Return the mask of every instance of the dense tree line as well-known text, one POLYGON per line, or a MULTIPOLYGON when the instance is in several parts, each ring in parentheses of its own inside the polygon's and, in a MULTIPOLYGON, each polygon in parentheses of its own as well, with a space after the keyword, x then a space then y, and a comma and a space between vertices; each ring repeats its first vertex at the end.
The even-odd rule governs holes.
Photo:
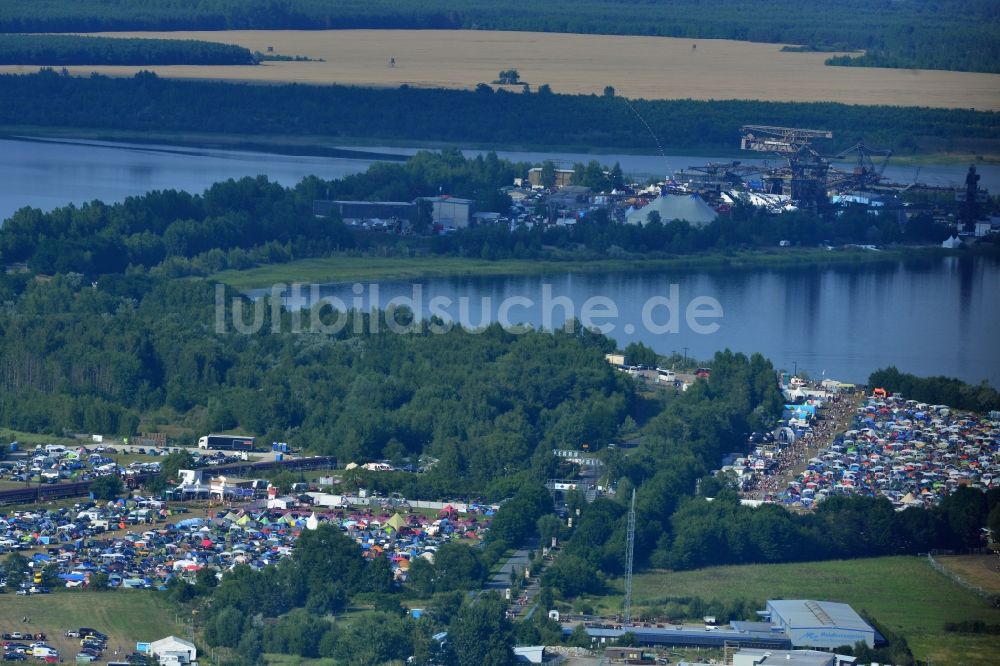
POLYGON ((937 376, 924 378, 901 372, 893 366, 874 371, 869 377, 869 386, 886 388, 889 392, 899 393, 906 398, 932 404, 943 404, 955 408, 983 413, 993 410, 1000 410, 1000 393, 985 381, 978 385, 972 385, 953 378, 937 376))
POLYGON ((735 493, 722 493, 709 502, 702 498, 686 500, 671 518, 672 530, 669 548, 658 552, 654 558, 655 564, 677 569, 699 568, 708 564, 735 564, 755 562, 784 562, 923 553, 936 549, 969 549, 985 546, 981 531, 991 510, 1000 500, 1000 493, 963 487, 943 500, 940 506, 931 509, 913 508, 898 512, 887 499, 855 496, 830 497, 811 513, 795 514, 773 505, 752 508, 740 506, 735 493))
POLYGON ((504 145, 561 146, 586 152, 599 148, 657 150, 657 145, 635 114, 649 124, 666 151, 732 151, 738 146, 740 127, 746 124, 816 127, 832 130, 836 139, 819 148, 830 153, 851 146, 862 133, 869 144, 888 146, 903 154, 956 146, 987 146, 1000 140, 1000 114, 970 110, 879 106, 852 106, 834 103, 782 103, 751 101, 635 100, 630 104, 617 97, 557 94, 543 91, 528 93, 403 88, 381 89, 334 86, 282 85, 269 86, 160 79, 149 72, 126 78, 61 76, 52 70, 33 75, 0 75, 0 124, 169 131, 191 130, 251 135, 312 135, 504 145))
MULTIPOLYGON (((481 587, 492 561, 471 545, 455 542, 443 544, 431 557, 417 557, 411 562, 405 591, 410 599, 417 598, 424 611, 420 620, 408 615, 399 598, 403 588, 394 582, 390 565, 384 557, 365 558, 360 547, 336 526, 322 525, 317 530, 302 532, 292 557, 260 570, 238 565, 218 580, 212 569, 201 569, 190 583, 176 577, 169 582, 167 594, 174 601, 199 609, 204 640, 209 646, 224 648, 219 656, 222 664, 261 664, 263 652, 294 655, 306 658, 335 658, 337 663, 362 665, 412 659, 411 663, 461 666, 486 663, 501 666, 513 663, 513 627, 505 616, 505 605, 496 595, 470 596, 465 592, 481 587), (350 608, 370 608, 344 625, 332 620, 350 608), (441 630, 450 633, 447 643, 431 638, 441 630)), ((562 632, 542 624, 557 639, 562 632)), ((21 562, 8 560, 6 568, 16 568, 21 562)))
POLYGON ((331 3, 320 0, 206 0, 178 4, 148 0, 124 3, 104 0, 50 1, 13 0, 0 7, 0 32, 45 32, 119 30, 400 28, 485 29, 612 34, 653 35, 689 38, 723 38, 761 42, 805 44, 817 48, 872 49, 879 57, 859 64, 997 72, 1000 66, 995 7, 989 0, 919 0, 903 3, 873 3, 856 0, 833 0, 821 5, 780 0, 749 4, 738 0, 650 2, 627 0, 524 1, 514 11, 485 0, 470 0, 458 6, 446 0, 431 0, 419 3, 380 0, 331 3))
POLYGON ((252 65, 257 63, 254 55, 248 49, 239 46, 198 40, 183 40, 97 37, 72 35, 42 35, 0 34, 0 64, 30 65, 252 65))
POLYGON ((671 398, 645 428, 645 435, 637 449, 608 451, 605 460, 609 480, 617 485, 616 499, 599 499, 589 504, 576 502, 581 513, 558 561, 547 575, 549 584, 568 595, 597 589, 602 584, 597 572, 612 575, 624 572, 626 505, 633 488, 637 488, 636 560, 639 565, 663 565, 663 559, 670 551, 675 530, 671 517, 682 503, 682 497, 693 495, 699 478, 716 467, 723 453, 744 449, 747 432, 769 428, 781 411, 781 396, 777 389, 773 365, 757 353, 750 357, 727 351, 717 353, 711 361, 712 373, 708 380, 696 382, 690 389, 671 398))
POLYGON ((119 204, 109 205, 96 201, 79 207, 69 206, 46 214, 36 209, 21 209, 0 228, 0 256, 4 262, 26 261, 33 271, 52 274, 74 272, 90 275, 124 272, 129 266, 151 268, 171 259, 206 255, 206 260, 230 264, 287 260, 293 247, 297 255, 324 254, 353 246, 353 238, 339 222, 318 219, 311 214, 311 203, 298 192, 258 177, 218 183, 199 196, 170 190, 130 198, 119 204))
MULTIPOLYGON (((323 525, 314 531, 305 531, 297 542, 293 557, 255 572, 246 566, 235 567, 216 585, 213 576, 199 576, 195 584, 173 581, 169 591, 175 600, 198 603, 202 597, 204 639, 209 646, 231 649, 223 652, 223 663, 259 664, 265 652, 295 655, 306 658, 333 657, 341 664, 360 665, 412 659, 417 664, 437 663, 460 666, 486 663, 501 666, 513 663, 511 623, 505 618, 503 602, 493 596, 463 600, 463 593, 446 591, 429 599, 424 616, 419 620, 407 616, 398 598, 387 559, 381 557, 365 560, 359 546, 336 527, 323 525), (344 611, 349 603, 365 605, 372 609, 342 628, 328 619, 344 611), (442 645, 431 637, 443 629, 449 631, 449 644, 442 645)), ((447 590, 462 590, 477 586, 486 572, 470 547, 451 543, 440 548, 431 564, 421 557, 416 560, 417 581, 411 586, 418 589, 423 585, 422 567, 430 567, 429 582, 447 590)))
POLYGON ((691 254, 777 246, 782 239, 797 245, 815 247, 826 243, 843 244, 939 243, 950 234, 947 226, 935 224, 929 215, 916 216, 902 225, 895 214, 872 215, 862 208, 824 214, 806 211, 787 212, 777 215, 751 206, 737 205, 731 213, 721 215, 709 225, 697 227, 680 220, 655 220, 642 226, 612 222, 605 210, 593 211, 570 227, 523 228, 510 231, 504 227, 479 227, 435 239, 429 244, 432 253, 465 256, 474 256, 494 260, 517 258, 626 258, 639 255, 649 257, 691 254))

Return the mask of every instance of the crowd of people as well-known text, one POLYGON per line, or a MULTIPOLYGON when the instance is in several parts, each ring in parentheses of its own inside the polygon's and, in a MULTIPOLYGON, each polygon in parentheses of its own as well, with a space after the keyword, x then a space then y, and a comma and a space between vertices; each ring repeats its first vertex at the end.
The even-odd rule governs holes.
POLYGON ((750 442, 753 448, 746 457, 733 457, 731 467, 740 481, 741 496, 746 499, 774 501, 797 471, 804 468, 807 460, 820 450, 832 444, 836 436, 849 428, 857 403, 854 393, 817 391, 805 403, 808 409, 792 404, 787 407, 780 426, 772 433, 750 435, 750 442))

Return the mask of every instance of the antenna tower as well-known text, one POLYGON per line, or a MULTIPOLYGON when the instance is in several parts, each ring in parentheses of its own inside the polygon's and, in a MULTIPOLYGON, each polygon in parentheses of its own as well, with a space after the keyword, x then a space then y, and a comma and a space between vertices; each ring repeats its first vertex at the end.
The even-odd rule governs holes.
POLYGON ((628 520, 626 551, 626 574, 625 595, 623 617, 623 623, 627 625, 631 623, 632 588, 633 570, 635 529, 636 520, 635 513, 635 502, 636 494, 635 489, 633 489, 628 520))

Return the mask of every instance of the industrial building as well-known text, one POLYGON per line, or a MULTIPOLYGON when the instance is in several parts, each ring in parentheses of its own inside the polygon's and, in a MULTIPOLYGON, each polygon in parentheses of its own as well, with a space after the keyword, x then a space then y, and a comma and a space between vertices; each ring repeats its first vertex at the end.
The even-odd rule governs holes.
POLYGON ((772 627, 782 629, 795 647, 806 647, 831 649, 863 641, 868 647, 875 647, 876 639, 876 631, 847 604, 824 601, 800 600, 768 600, 764 617, 768 619, 772 627))
POLYGON ((348 224, 357 223, 378 219, 385 220, 395 219, 413 222, 416 215, 416 205, 411 202, 372 202, 366 201, 316 200, 313 204, 314 215, 322 217, 328 217, 335 214, 340 217, 342 221, 348 224))
MULTIPOLYGON (((636 645, 653 647, 677 646, 711 648, 722 648, 727 645, 743 647, 754 647, 773 650, 788 650, 792 648, 791 641, 783 633, 771 631, 768 624, 761 629, 755 627, 749 630, 732 627, 720 627, 702 628, 695 626, 680 626, 652 627, 636 625, 625 627, 618 625, 613 627, 588 626, 586 630, 593 643, 600 645, 607 645, 617 641, 627 632, 634 634, 636 645)), ((573 630, 564 626, 564 632, 569 633, 573 630)))
POLYGON ((446 228, 461 229, 469 227, 474 203, 472 200, 446 196, 438 196, 436 197, 422 197, 419 201, 428 201, 431 205, 431 216, 435 226, 446 228))
POLYGON ((857 662, 855 657, 820 651, 808 650, 774 651, 750 648, 742 648, 733 654, 732 666, 773 666, 779 664, 783 666, 852 666, 857 662))
MULTIPOLYGON (((727 626, 615 624, 590 625, 585 628, 592 641, 598 645, 612 644, 628 631, 635 636, 636 645, 653 647, 676 646, 716 648, 730 647, 755 648, 764 651, 790 651, 797 648, 833 649, 862 641, 871 648, 885 644, 884 638, 847 604, 823 601, 801 600, 768 600, 765 610, 758 612, 763 621, 733 621, 727 626)), ((564 632, 572 632, 572 626, 564 625, 564 632)))
MULTIPOLYGON (((571 185, 574 174, 574 171, 570 169, 554 169, 554 187, 562 187, 571 185)), ((531 185, 537 187, 542 186, 542 176, 543 170, 540 166, 529 169, 528 176, 528 180, 531 185)))

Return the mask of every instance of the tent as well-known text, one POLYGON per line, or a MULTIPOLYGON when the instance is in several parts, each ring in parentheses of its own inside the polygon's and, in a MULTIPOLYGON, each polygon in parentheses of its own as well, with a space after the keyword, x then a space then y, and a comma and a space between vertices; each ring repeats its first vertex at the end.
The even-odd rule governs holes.
POLYGON ((665 223, 675 220, 683 220, 697 227, 705 226, 717 218, 717 214, 700 196, 696 195, 661 195, 645 206, 626 215, 626 222, 630 224, 646 225, 650 213, 654 212, 658 213, 661 221, 665 223))

